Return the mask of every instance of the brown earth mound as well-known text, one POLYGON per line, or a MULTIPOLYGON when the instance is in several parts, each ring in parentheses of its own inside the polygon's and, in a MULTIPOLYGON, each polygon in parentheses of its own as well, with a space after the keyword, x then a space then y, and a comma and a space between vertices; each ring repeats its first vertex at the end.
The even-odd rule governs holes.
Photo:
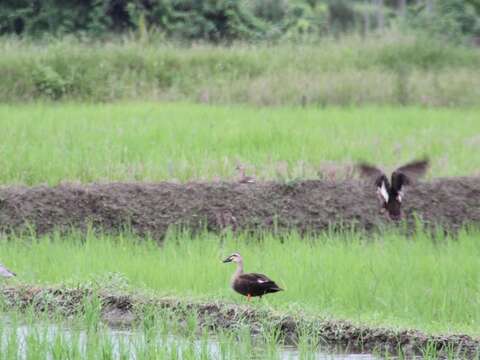
POLYGON ((449 356, 456 359, 477 358, 480 348, 480 339, 464 335, 430 335, 414 330, 395 330, 383 328, 373 328, 355 325, 346 321, 324 320, 326 319, 277 314, 267 310, 258 309, 245 305, 200 302, 168 298, 146 297, 141 295, 98 293, 94 294, 90 289, 43 288, 24 286, 0 289, 0 296, 6 306, 21 310, 32 308, 37 312, 43 312, 68 315, 81 314, 84 300, 94 296, 99 296, 102 304, 101 311, 103 320, 114 325, 132 326, 142 317, 145 306, 171 310, 181 317, 189 318, 194 310, 198 317, 198 325, 202 327, 226 329, 233 328, 240 322, 248 324, 253 334, 260 332, 263 324, 267 321, 278 329, 286 343, 295 344, 299 334, 306 329, 319 337, 324 345, 334 348, 340 347, 349 352, 385 352, 395 355, 401 353, 407 356, 420 355, 428 348, 434 351, 440 359, 449 356))
MULTIPOLYGON (((162 183, 120 183, 83 185, 65 184, 54 187, 41 186, 31 187, 5 187, 0 189, 0 232, 19 231, 31 228, 42 234, 56 230, 87 229, 90 224, 96 229, 115 232, 128 227, 140 235, 149 234, 156 239, 162 239, 168 228, 174 225, 187 227, 193 231, 203 230, 220 231, 226 229, 250 231, 263 230, 281 231, 294 229, 301 233, 310 232, 316 233, 343 224, 353 225, 358 229, 370 230, 393 224, 380 210, 373 186, 357 181, 334 182, 322 181, 301 181, 289 183, 270 182, 249 184, 231 183, 190 183, 184 184, 162 183)), ((414 224, 414 212, 427 226, 439 224, 450 230, 455 230, 466 224, 480 224, 480 178, 449 178, 418 184, 409 188, 404 199, 403 207, 409 224, 414 224)))

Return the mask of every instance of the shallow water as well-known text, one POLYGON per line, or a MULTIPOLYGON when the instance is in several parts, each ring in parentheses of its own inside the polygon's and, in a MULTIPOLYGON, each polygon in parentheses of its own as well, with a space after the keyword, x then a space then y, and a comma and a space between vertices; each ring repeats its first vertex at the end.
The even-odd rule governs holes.
MULTIPOLYGON (((1 353, 6 353, 8 348, 14 346, 13 355, 11 350, 9 358, 28 359, 32 353, 36 353, 43 349, 47 359, 58 358, 58 354, 77 353, 82 357, 92 353, 91 346, 96 346, 93 351, 103 352, 107 349, 111 359, 136 359, 144 357, 145 351, 141 346, 156 347, 168 356, 154 357, 161 359, 166 357, 170 358, 172 353, 177 354, 176 358, 182 359, 189 358, 216 359, 223 359, 230 358, 230 353, 225 354, 225 345, 221 339, 214 337, 190 339, 184 337, 168 334, 148 339, 140 330, 105 327, 93 332, 93 343, 91 330, 75 329, 59 324, 15 324, 10 322, 8 318, 3 318, 0 339, 1 353)), ((349 354, 331 353, 319 351, 300 351, 297 347, 277 345, 273 352, 257 346, 247 354, 241 354, 242 358, 262 359, 267 358, 286 360, 306 359, 325 360, 372 360, 381 358, 370 354, 349 354)))

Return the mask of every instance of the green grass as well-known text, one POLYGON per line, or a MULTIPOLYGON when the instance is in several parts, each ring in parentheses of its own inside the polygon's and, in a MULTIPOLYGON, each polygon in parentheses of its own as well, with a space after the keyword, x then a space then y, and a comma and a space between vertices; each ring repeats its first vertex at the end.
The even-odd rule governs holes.
MULTIPOLYGON (((81 315, 67 319, 34 315, 27 308, 27 315, 11 312, 4 316, 0 325, 0 359, 16 359, 20 358, 37 359, 140 359, 182 359, 186 360, 193 359, 280 359, 282 354, 288 356, 283 347, 279 346, 276 335, 268 325, 264 327, 261 337, 253 338, 247 324, 239 323, 237 327, 226 331, 219 330, 213 335, 197 327, 198 318, 196 314, 191 314, 187 319, 179 317, 172 311, 146 313, 137 326, 127 329, 109 329, 106 325, 92 321, 81 315)), ((306 333, 302 335, 298 350, 301 358, 314 358, 314 352, 319 350, 318 345, 311 345, 312 341, 306 333)), ((96 308, 88 315, 100 318, 100 311, 96 308)))
MULTIPOLYGON (((110 328, 99 321, 101 316, 100 309, 86 309, 86 314, 66 318, 60 315, 41 315, 32 308, 28 308, 22 313, 10 311, 4 315, 0 324, 0 360, 21 358, 36 359, 129 359, 133 357, 137 359, 185 360, 196 359, 210 360, 225 359, 318 359, 343 359, 350 351, 338 347, 333 348, 327 344, 311 329, 300 329, 295 346, 286 346, 283 338, 274 324, 267 321, 257 324, 257 335, 252 335, 250 324, 246 321, 239 320, 235 326, 228 329, 217 328, 213 332, 199 325, 200 319, 196 313, 181 314, 171 310, 152 311, 148 309, 135 325, 129 328, 110 328)), ((440 356, 434 344, 428 342, 422 352, 422 358, 430 360, 444 358, 440 356)), ((405 359, 403 352, 390 354, 382 351, 373 351, 374 358, 393 359, 405 359)), ((447 349, 445 352, 448 358, 460 358, 455 352, 447 349)))
POLYGON ((432 158, 431 177, 479 174, 480 160, 478 154, 480 126, 478 109, 463 110, 381 107, 335 109, 267 108, 259 109, 236 106, 212 107, 203 105, 181 104, 128 103, 118 104, 0 105, 0 184, 56 184, 62 181, 101 182, 115 181, 204 180, 233 179, 237 174, 235 168, 238 163, 246 165, 246 172, 261 179, 286 179, 327 177, 333 172, 341 176, 350 173, 352 163, 362 158, 391 168, 415 157, 427 154, 432 158))
POLYGON ((239 251, 245 259, 245 271, 266 273, 286 290, 252 302, 252 306, 267 306, 283 312, 314 314, 329 318, 350 320, 356 323, 420 329, 430 333, 457 333, 480 334, 480 244, 477 233, 461 233, 457 240, 433 240, 421 234, 409 239, 393 234, 380 235, 368 241, 355 234, 333 235, 326 234, 314 239, 302 239, 293 233, 282 241, 268 234, 260 241, 241 236, 221 238, 206 233, 193 239, 189 234, 172 234, 161 247, 150 241, 134 241, 129 234, 113 238, 88 234, 85 239, 78 235, 44 237, 40 239, 15 238, 1 243, 1 259, 4 264, 18 273, 17 281, 34 284, 67 284, 71 286, 93 282, 103 286, 150 291, 163 295, 198 298, 231 302, 246 303, 245 299, 231 290, 228 284, 235 265, 221 263, 222 259, 234 251, 239 251))
POLYGON ((313 44, 250 45, 238 44, 227 47, 217 47, 206 45, 180 46, 159 41, 143 43, 131 38, 116 38, 109 42, 80 41, 73 38, 36 43, 15 38, 0 38, 0 102, 21 102, 41 99, 100 102, 136 99, 194 101, 219 104, 298 105, 304 102, 317 105, 386 105, 405 104, 427 106, 477 106, 480 95, 480 76, 477 70, 480 62, 480 53, 478 49, 451 45, 430 39, 402 35, 392 32, 381 37, 373 36, 366 39, 356 36, 323 39, 313 44))

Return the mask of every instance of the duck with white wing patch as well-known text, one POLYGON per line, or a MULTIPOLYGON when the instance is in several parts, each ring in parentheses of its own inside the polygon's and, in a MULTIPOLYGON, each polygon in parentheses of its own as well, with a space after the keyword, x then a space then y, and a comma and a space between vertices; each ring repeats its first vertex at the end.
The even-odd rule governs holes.
POLYGON ((239 253, 234 253, 222 261, 225 263, 234 262, 237 264, 237 269, 232 277, 231 286, 237 292, 245 296, 250 301, 251 297, 257 296, 261 297, 266 294, 278 292, 283 290, 272 280, 263 274, 253 273, 243 273, 243 259, 239 253))
POLYGON ((388 179, 384 172, 378 168, 367 163, 360 163, 357 167, 363 177, 372 179, 377 189, 377 194, 382 204, 382 206, 388 213, 389 217, 393 220, 400 220, 402 216, 401 206, 404 194, 404 186, 410 185, 417 179, 424 175, 428 169, 429 163, 428 159, 424 159, 411 162, 396 169, 391 175, 391 183, 388 179))

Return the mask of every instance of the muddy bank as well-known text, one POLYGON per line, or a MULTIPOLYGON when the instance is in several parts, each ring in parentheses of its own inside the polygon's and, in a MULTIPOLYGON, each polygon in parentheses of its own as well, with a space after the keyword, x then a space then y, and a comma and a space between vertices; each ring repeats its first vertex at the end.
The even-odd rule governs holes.
POLYGON ((115 325, 121 324, 125 326, 133 325, 141 318, 145 309, 172 310, 178 316, 187 318, 194 310, 197 315, 199 326, 214 329, 227 329, 237 326, 240 322, 248 324, 253 333, 258 332, 266 321, 277 328, 286 342, 295 344, 298 334, 308 328, 310 333, 318 335, 324 345, 334 347, 341 347, 351 352, 388 352, 397 356, 400 350, 405 355, 422 354, 425 348, 436 349, 438 355, 454 354, 456 358, 472 358, 480 353, 480 339, 464 335, 429 335, 413 330, 394 330, 383 328, 372 328, 357 326, 345 321, 338 321, 295 315, 278 314, 267 310, 261 310, 245 305, 228 304, 215 302, 210 303, 175 299, 126 294, 93 293, 89 289, 43 288, 24 286, 3 288, 0 291, 4 303, 7 307, 22 310, 33 307, 38 312, 62 313, 67 316, 81 313, 85 300, 94 296, 100 296, 102 320, 115 325))
MULTIPOLYGON (((79 185, 67 184, 54 187, 41 186, 31 187, 4 187, 0 189, 0 232, 34 229, 41 235, 57 229, 66 230, 73 228, 84 230, 90 225, 96 229, 115 232, 128 227, 140 235, 150 234, 156 239, 161 239, 172 225, 189 227, 192 231, 205 229, 218 232, 228 228, 235 230, 269 230, 280 231, 294 229, 302 233, 309 232, 317 233, 340 224, 352 224, 359 229, 370 230, 393 224, 380 211, 374 187, 359 181, 332 182, 311 180, 285 184, 270 182, 249 184, 231 183, 190 183, 184 184, 162 183, 120 183, 79 185)), ((417 214, 426 225, 440 224, 449 229, 457 229, 465 224, 480 225, 480 178, 448 178, 420 184, 410 187, 404 199, 403 208, 409 223, 413 225, 413 213, 417 214)))

